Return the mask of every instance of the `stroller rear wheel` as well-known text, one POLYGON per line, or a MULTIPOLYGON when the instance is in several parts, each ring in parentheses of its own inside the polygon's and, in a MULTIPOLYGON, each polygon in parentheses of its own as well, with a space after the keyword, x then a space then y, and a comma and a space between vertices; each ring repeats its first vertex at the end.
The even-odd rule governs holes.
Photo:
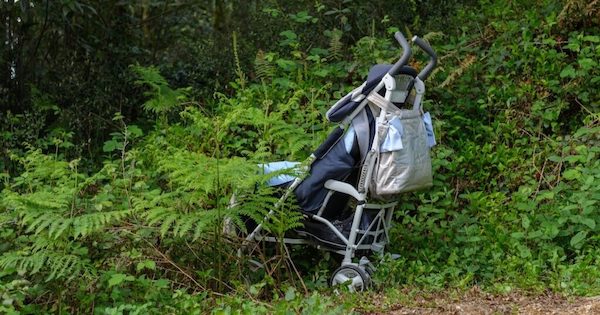
POLYGON ((371 283, 371 279, 368 273, 364 270, 358 266, 354 265, 346 265, 342 266, 335 270, 330 280, 331 287, 336 287, 340 285, 345 285, 350 292, 359 292, 367 290, 371 283))

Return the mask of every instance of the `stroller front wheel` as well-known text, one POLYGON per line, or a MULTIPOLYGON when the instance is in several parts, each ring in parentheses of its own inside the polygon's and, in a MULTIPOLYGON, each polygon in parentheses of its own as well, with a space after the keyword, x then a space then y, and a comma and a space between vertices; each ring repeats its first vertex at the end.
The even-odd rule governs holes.
POLYGON ((335 288, 340 285, 345 285, 350 292, 359 292, 364 291, 370 286, 371 279, 367 272, 358 266, 354 265, 346 265, 340 267, 334 271, 330 281, 330 286, 335 288))

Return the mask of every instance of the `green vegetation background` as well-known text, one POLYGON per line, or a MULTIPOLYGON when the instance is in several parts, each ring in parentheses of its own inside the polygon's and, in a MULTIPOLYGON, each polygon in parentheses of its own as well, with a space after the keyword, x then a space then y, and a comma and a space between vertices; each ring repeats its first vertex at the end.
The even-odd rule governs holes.
MULTIPOLYGON (((403 296, 401 289, 432 290, 478 286, 501 294, 517 290, 584 295, 600 295, 600 67, 600 3, 588 0, 496 1, 365 1, 339 0, 307 1, 163 1, 159 0, 55 1, 7 0, 0 2, 0 189, 0 313, 52 313, 145 314, 211 312, 220 313, 315 313, 386 309, 403 296), (434 185, 431 190, 402 196, 388 250, 401 255, 400 260, 382 259, 371 296, 332 295, 325 285, 337 259, 309 249, 279 247, 259 253, 267 267, 259 273, 250 272, 244 258, 236 255, 240 240, 222 233, 225 217, 240 225, 243 217, 260 218, 274 202, 268 189, 260 189, 233 208, 227 208, 231 192, 255 189, 255 183, 266 180, 255 171, 256 162, 304 159, 325 137, 332 126, 323 117, 329 106, 363 80, 371 64, 392 62, 401 54, 392 36, 396 30, 425 37, 438 53, 441 63, 427 83, 426 106, 434 118, 438 144, 433 151, 434 185)), ((288 206, 268 228, 281 235, 299 222, 288 206)), ((426 56, 417 54, 411 63, 418 68, 425 64, 426 56)))

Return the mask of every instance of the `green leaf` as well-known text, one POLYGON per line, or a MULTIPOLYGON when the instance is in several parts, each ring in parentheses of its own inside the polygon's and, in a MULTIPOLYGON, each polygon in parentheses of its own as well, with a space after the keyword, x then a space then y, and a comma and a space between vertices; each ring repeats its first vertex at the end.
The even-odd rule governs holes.
POLYGON ((115 150, 117 148, 118 144, 115 140, 108 140, 110 141, 106 141, 103 146, 103 152, 111 152, 115 150))
POLYGON ((578 61, 578 63, 583 71, 587 71, 593 69, 597 64, 595 61, 590 58, 584 58, 578 61))
POLYGON ((282 59, 278 59, 275 61, 278 66, 287 71, 291 70, 295 68, 296 64, 295 62, 291 60, 282 59))
POLYGON ((569 65, 563 69, 560 74, 560 77, 563 78, 567 77, 572 78, 573 78, 576 76, 576 72, 574 68, 570 65, 569 65))
POLYGON ((522 218, 522 226, 524 229, 528 229, 530 225, 530 218, 529 220, 528 216, 524 215, 522 218))
POLYGON ((138 272, 144 269, 155 270, 156 268, 156 263, 152 260, 144 260, 146 261, 139 262, 136 266, 136 271, 138 271, 138 272))
POLYGON ((309 15, 307 11, 302 11, 295 14, 291 14, 288 16, 296 22, 301 23, 305 23, 309 21, 314 21, 313 17, 310 15, 309 15))
POLYGON ((559 225, 555 224, 555 223, 550 221, 546 221, 543 225, 544 235, 543 239, 552 239, 556 237, 560 232, 559 225))
POLYGON ((286 291, 285 296, 285 300, 288 301, 294 300, 296 296, 296 292, 295 288, 290 286, 286 291))
POLYGON ((582 218, 579 222, 587 226, 591 229, 594 229, 596 225, 596 223, 594 219, 590 218, 582 218))
POLYGON ((289 40, 295 40, 297 38, 297 34, 290 30, 287 30, 282 32, 281 31, 280 35, 285 37, 289 40))
POLYGON ((330 74, 330 71, 327 69, 320 69, 318 70, 313 73, 317 76, 321 77, 325 77, 330 74))
POLYGON ((522 259, 523 258, 527 258, 531 257, 531 250, 528 248, 524 246, 520 246, 522 247, 519 247, 519 253, 522 259))
POLYGON ((108 287, 112 287, 113 286, 118 285, 127 279, 127 275, 126 274, 118 273, 112 275, 108 282, 108 287))
POLYGON ((555 155, 551 155, 548 159, 549 160, 553 162, 559 163, 558 162, 562 161, 562 158, 559 156, 555 155))
POLYGON ((267 283, 263 281, 256 284, 250 286, 249 291, 251 295, 255 296, 259 294, 261 294, 260 293, 262 289, 266 284, 267 283))
POLYGON ((574 247, 580 247, 581 245, 580 243, 584 240, 587 235, 587 231, 581 231, 572 237, 570 241, 570 245, 574 247))
POLYGON ((523 236, 525 236, 523 232, 513 232, 512 234, 511 232, 511 237, 515 239, 521 239, 525 237, 523 236))
POLYGON ((155 286, 155 287, 163 289, 168 287, 170 282, 168 279, 161 279, 163 278, 159 279, 154 282, 155 286))
POLYGON ((132 137, 132 138, 136 138, 141 136, 143 135, 143 131, 136 125, 131 125, 127 127, 127 130, 132 137))
POLYGON ((538 201, 547 200, 553 200, 555 195, 556 194, 552 191, 544 191, 546 192, 542 192, 537 196, 536 200, 538 201))
POLYGON ((580 177, 581 175, 581 174, 578 170, 574 169, 569 169, 571 170, 566 170, 563 174, 563 178, 567 180, 572 180, 580 177))
POLYGON ((528 236, 529 239, 535 239, 540 237, 544 235, 543 231, 539 230, 535 230, 537 231, 530 232, 528 236))
POLYGON ((584 126, 577 130, 573 136, 574 138, 578 138, 585 135, 591 134, 595 134, 600 133, 600 126, 598 127, 590 128, 586 126, 584 126))

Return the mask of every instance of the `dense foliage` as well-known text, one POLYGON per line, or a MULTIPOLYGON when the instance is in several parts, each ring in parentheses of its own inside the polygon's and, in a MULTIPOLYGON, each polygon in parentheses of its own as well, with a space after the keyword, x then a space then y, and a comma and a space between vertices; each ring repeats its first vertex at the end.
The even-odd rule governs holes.
MULTIPOLYGON (((0 311, 9 313, 70 312, 107 314, 140 313, 245 312, 346 312, 357 305, 368 309, 367 297, 330 295, 325 285, 336 258, 302 247, 263 248, 255 254, 267 264, 262 272, 249 272, 246 255, 237 256, 240 238, 222 231, 232 224, 243 230, 243 218, 261 218, 274 204, 273 192, 256 184, 266 181, 256 170, 257 163, 284 159, 301 161, 323 140, 332 126, 324 120, 324 113, 333 102, 357 85, 373 63, 393 62, 400 54, 392 35, 398 25, 405 34, 421 33, 439 53, 441 65, 427 82, 426 107, 434 116, 438 145, 433 149, 435 182, 431 190, 404 196, 395 220, 390 251, 402 255, 396 260, 384 256, 375 276, 375 292, 393 292, 399 287, 431 289, 480 287, 497 292, 551 290, 568 294, 591 295, 600 293, 600 70, 599 6, 596 1, 486 1, 448 4, 444 1, 406 1, 396 8, 391 1, 372 7, 355 1, 330 1, 288 4, 264 1, 61 1, 2 1, 4 43, 2 50, 0 174, 0 311), (241 199, 232 207, 229 201, 234 191, 241 199)), ((268 229, 279 236, 300 223, 292 204, 284 206, 268 229)), ((426 58, 418 54, 412 64, 419 68, 426 58)))

